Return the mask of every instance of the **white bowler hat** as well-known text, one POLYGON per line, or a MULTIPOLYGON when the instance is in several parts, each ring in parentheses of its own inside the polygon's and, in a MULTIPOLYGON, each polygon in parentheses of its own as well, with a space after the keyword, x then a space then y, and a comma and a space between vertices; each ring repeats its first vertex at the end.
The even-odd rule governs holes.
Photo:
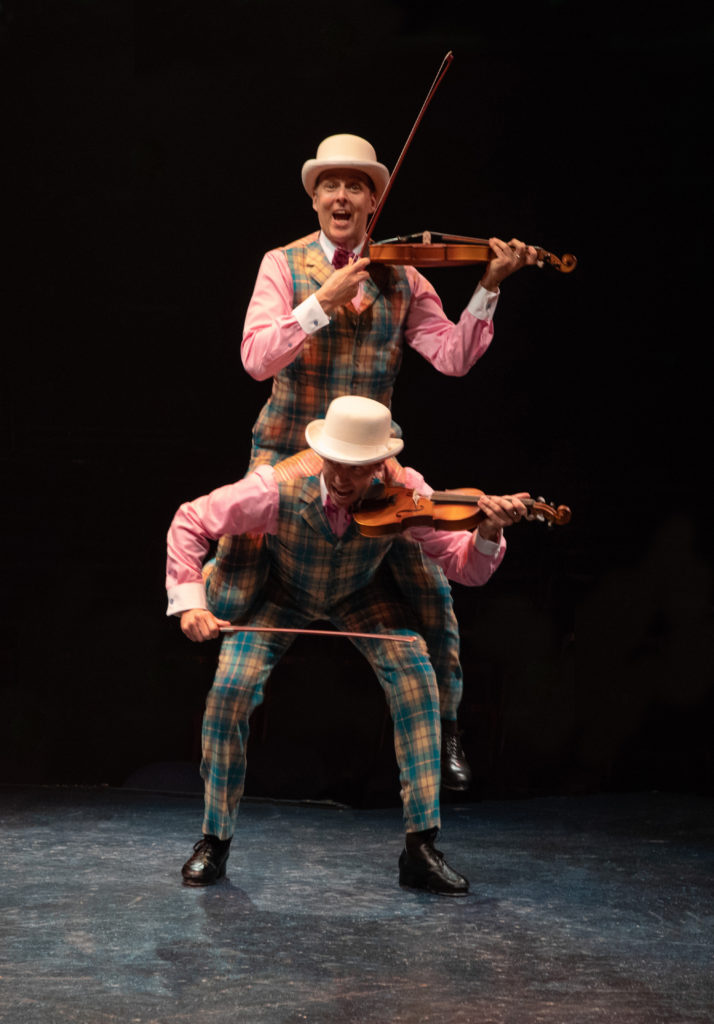
POLYGON ((367 174, 373 181, 378 200, 386 186, 390 175, 386 166, 378 162, 375 149, 366 139, 350 134, 338 134, 326 138, 319 144, 315 159, 306 160, 302 168, 302 181, 308 194, 312 197, 318 177, 324 171, 336 168, 343 168, 359 170, 367 174))
POLYGON ((343 396, 333 400, 329 405, 325 419, 310 421, 305 432, 308 445, 321 457, 345 464, 360 465, 383 460, 400 452, 403 447, 403 440, 391 436, 391 412, 385 405, 369 398, 357 396, 343 396))

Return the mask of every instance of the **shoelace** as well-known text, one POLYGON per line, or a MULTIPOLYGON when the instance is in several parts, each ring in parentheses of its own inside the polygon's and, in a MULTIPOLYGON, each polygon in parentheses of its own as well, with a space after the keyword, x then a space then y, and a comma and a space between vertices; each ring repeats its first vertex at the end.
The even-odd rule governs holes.
POLYGON ((460 737, 458 734, 448 734, 443 737, 443 742, 447 753, 452 756, 463 758, 464 754, 461 744, 460 737))

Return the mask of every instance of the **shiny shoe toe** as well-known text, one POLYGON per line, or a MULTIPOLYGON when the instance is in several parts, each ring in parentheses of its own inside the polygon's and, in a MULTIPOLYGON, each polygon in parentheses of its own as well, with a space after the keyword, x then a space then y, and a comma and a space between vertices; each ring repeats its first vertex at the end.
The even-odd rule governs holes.
POLYGON ((226 873, 226 862, 229 856, 230 840, 221 840, 214 836, 205 836, 194 845, 192 855, 182 867, 183 884, 190 886, 202 886, 215 884, 226 873))

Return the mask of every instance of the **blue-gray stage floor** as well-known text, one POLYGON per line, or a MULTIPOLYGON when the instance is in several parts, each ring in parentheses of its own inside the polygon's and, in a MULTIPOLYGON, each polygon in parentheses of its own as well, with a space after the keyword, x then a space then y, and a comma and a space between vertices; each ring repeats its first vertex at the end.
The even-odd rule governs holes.
POLYGON ((692 1024, 714 1020, 713 804, 697 797, 648 794, 448 805, 440 845, 455 866, 471 877, 473 893, 466 899, 445 899, 399 889, 396 868, 402 838, 399 810, 355 811, 332 806, 244 803, 226 880, 208 890, 182 888, 178 871, 199 835, 201 800, 195 795, 164 795, 121 790, 7 788, 0 790, 2 830, 2 949, 0 1021, 15 1024, 229 1024, 417 1024, 536 1024, 692 1024))

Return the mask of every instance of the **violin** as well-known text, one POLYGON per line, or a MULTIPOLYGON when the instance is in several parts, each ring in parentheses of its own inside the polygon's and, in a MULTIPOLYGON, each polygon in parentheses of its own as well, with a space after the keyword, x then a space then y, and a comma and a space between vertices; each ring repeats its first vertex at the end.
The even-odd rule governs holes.
MULTIPOLYGON (((369 257, 372 262, 390 265, 410 265, 418 267, 449 267, 485 263, 493 259, 494 253, 486 239, 424 231, 420 233, 404 236, 399 236, 369 245, 369 257)), ((546 265, 563 273, 569 273, 576 268, 577 258, 568 252, 560 258, 539 246, 535 246, 537 257, 537 266, 542 267, 546 265)))
MULTIPOLYGON (((401 486, 378 485, 371 489, 353 514, 359 533, 365 536, 381 536, 399 533, 414 527, 429 527, 439 530, 453 531, 474 529, 485 516, 478 506, 478 500, 485 492, 477 488, 463 488, 447 491, 434 491, 428 498, 415 490, 401 486)), ((571 509, 566 505, 553 506, 542 498, 534 499, 521 499, 528 509, 527 520, 544 522, 549 526, 567 524, 571 518, 571 509)))

